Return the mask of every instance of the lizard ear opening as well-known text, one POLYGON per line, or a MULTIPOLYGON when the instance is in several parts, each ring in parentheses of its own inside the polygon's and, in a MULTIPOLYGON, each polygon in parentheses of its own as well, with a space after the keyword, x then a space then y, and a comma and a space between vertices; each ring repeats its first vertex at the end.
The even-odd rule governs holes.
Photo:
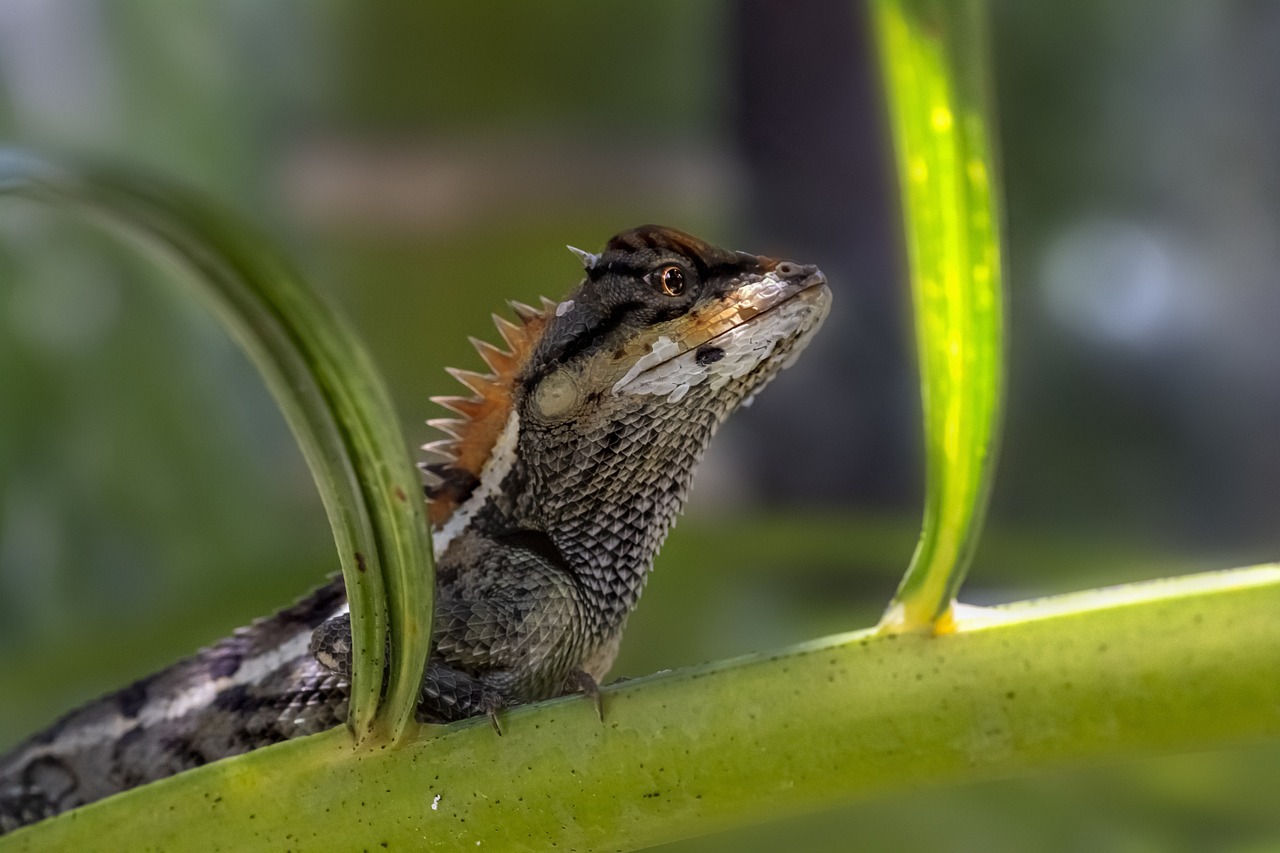
POLYGON ((532 402, 538 414, 545 419, 554 420, 561 418, 576 409, 581 398, 581 393, 577 382, 569 370, 562 368, 543 378, 534 391, 532 402))

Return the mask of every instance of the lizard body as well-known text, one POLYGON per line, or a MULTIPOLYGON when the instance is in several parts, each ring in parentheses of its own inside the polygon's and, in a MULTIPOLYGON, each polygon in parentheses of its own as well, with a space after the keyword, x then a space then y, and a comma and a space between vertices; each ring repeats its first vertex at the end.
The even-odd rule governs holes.
MULTIPOLYGON (((475 341, 492 374, 451 371, 473 395, 435 399, 461 418, 431 422, 449 437, 423 447, 440 461, 423 464, 437 563, 437 594, 432 650, 424 675, 417 716, 426 722, 448 722, 593 686, 606 675, 658 549, 683 505, 696 464, 719 424, 799 354, 826 314, 831 294, 815 267, 725 250, 670 229, 647 225, 615 236, 599 256, 579 251, 587 275, 565 301, 534 308, 515 304, 517 323, 494 317, 509 351, 475 341)), ((350 669, 350 628, 342 582, 338 577, 306 598, 167 669, 82 707, 0 758, 0 833, 206 762, 340 725, 346 720, 350 669)))

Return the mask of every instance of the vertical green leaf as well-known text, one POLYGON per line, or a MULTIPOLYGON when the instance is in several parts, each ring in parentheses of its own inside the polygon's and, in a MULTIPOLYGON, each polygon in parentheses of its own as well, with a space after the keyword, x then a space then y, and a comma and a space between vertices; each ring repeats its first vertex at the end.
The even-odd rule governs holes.
POLYGON ((996 163, 990 134, 985 3, 980 0, 875 0, 874 14, 893 130, 903 205, 920 368, 926 444, 926 501, 922 531, 913 559, 881 625, 887 631, 942 629, 969 564, 983 519, 994 465, 1003 383, 1002 300, 996 163))
POLYGON ((140 240, 186 270, 184 280, 207 303, 259 368, 299 442, 321 494, 334 533, 350 601, 355 656, 350 721, 358 741, 382 743, 397 740, 413 717, 430 636, 433 583, 432 556, 419 484, 386 391, 361 344, 260 237, 239 224, 236 219, 192 194, 138 175, 93 168, 55 166, 18 152, 0 152, 0 193, 51 202, 91 216, 112 230, 140 240), (390 638, 390 672, 383 654, 390 638))

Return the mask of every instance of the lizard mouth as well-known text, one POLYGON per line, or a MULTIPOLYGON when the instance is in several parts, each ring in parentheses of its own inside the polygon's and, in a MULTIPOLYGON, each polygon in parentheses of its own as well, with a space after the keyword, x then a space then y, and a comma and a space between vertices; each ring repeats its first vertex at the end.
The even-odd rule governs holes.
POLYGON ((830 300, 830 294, 825 275, 815 267, 803 267, 785 262, 775 267, 775 272, 741 285, 716 305, 704 316, 693 315, 695 333, 689 336, 689 349, 712 343, 718 338, 794 300, 820 307, 824 316, 830 300))
POLYGON ((774 355, 781 346, 789 364, 816 330, 829 309, 831 293, 823 273, 815 267, 782 262, 767 273, 747 281, 724 296, 674 321, 657 333, 648 348, 613 387, 613 393, 659 394, 668 393, 681 397, 693 386, 710 380, 714 388, 750 372, 774 355))

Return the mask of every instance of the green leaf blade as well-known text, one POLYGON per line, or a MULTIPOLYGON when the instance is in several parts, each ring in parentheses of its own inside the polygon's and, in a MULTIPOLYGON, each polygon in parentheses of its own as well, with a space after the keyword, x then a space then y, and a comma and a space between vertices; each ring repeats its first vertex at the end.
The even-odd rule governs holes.
POLYGON ((969 565, 983 520, 994 466, 1003 388, 1003 305, 995 157, 989 134, 986 68, 985 5, 977 0, 943 4, 932 0, 876 0, 874 13, 890 107, 904 210, 920 369, 926 445, 926 501, 919 545, 881 627, 889 631, 937 629, 948 612, 969 565))

